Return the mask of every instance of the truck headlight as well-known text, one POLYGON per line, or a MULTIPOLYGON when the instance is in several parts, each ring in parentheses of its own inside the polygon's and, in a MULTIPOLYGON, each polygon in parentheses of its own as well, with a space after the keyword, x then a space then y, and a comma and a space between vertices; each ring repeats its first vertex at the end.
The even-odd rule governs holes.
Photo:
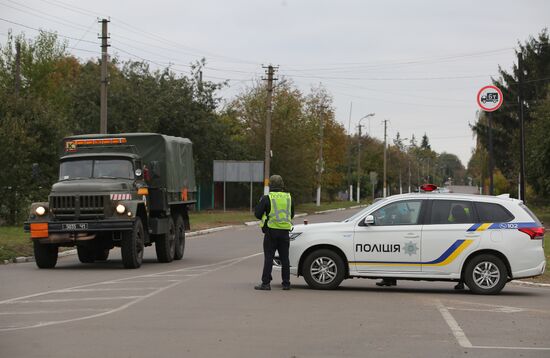
POLYGON ((126 210, 125 206, 121 204, 118 204, 116 208, 117 213, 119 214, 123 214, 126 210))
POLYGON ((35 214, 39 216, 43 216, 46 212, 46 210, 43 206, 39 206, 35 208, 35 214))

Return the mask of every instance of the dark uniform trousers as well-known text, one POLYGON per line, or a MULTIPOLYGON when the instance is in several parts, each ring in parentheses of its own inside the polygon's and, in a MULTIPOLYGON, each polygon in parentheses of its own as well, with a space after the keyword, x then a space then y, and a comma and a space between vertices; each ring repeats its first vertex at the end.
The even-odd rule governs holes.
POLYGON ((271 271, 272 273, 273 260, 276 251, 278 252, 282 267, 282 283, 285 287, 290 285, 290 275, 289 252, 289 230, 271 229, 267 228, 264 237, 263 245, 264 253, 264 264, 262 276, 262 284, 269 284, 272 280, 271 271))

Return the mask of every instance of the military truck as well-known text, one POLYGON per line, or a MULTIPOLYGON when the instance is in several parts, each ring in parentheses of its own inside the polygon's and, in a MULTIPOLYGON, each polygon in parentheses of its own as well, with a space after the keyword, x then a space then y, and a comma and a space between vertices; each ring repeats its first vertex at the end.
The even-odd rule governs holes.
POLYGON ((195 204, 196 189, 192 148, 192 142, 188 139, 151 133, 125 133, 116 135, 108 134, 82 135, 68 137, 61 141, 59 179, 53 186, 47 202, 36 202, 31 205, 29 218, 24 227, 29 233, 34 246, 35 261, 39 268, 54 268, 57 262, 59 246, 76 246, 79 260, 83 263, 107 260, 111 248, 121 247, 122 263, 125 268, 139 268, 142 264, 144 247, 154 244, 158 261, 165 262, 182 259, 185 248, 185 231, 190 229, 188 210, 195 204))

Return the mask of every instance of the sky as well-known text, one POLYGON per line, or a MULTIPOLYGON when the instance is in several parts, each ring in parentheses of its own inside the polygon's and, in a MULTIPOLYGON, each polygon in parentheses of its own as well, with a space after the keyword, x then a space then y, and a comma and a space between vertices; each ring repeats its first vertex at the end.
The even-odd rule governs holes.
POLYGON ((517 45, 550 26, 550 0, 455 1, 369 0, 253 0, 147 1, 113 0, 83 1, 57 0, 0 0, 0 43, 5 43, 8 31, 34 37, 38 28, 56 32, 68 40, 69 51, 83 60, 100 55, 97 18, 109 18, 110 52, 121 59, 147 60, 153 68, 170 64, 174 71, 188 75, 190 63, 205 57, 204 79, 214 81, 229 80, 229 85, 220 93, 227 102, 245 88, 252 85, 264 76, 263 66, 270 64, 278 66, 277 79, 291 81, 304 92, 321 85, 333 95, 336 118, 349 133, 356 133, 359 120, 368 113, 376 113, 370 119, 362 121, 364 133, 383 140, 383 120, 388 120, 388 140, 394 139, 398 131, 403 139, 415 136, 419 141, 426 132, 433 150, 456 154, 466 166, 476 142, 469 125, 475 123, 478 109, 476 94, 480 88, 491 83, 491 77, 497 78, 499 65, 509 71, 515 62, 517 45))

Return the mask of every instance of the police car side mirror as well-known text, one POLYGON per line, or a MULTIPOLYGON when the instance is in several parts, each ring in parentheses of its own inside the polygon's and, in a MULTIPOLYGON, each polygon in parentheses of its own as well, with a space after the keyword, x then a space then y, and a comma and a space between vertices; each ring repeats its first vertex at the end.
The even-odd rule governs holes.
POLYGON ((374 216, 372 215, 367 215, 364 220, 364 223, 367 225, 373 225, 375 223, 374 216))

